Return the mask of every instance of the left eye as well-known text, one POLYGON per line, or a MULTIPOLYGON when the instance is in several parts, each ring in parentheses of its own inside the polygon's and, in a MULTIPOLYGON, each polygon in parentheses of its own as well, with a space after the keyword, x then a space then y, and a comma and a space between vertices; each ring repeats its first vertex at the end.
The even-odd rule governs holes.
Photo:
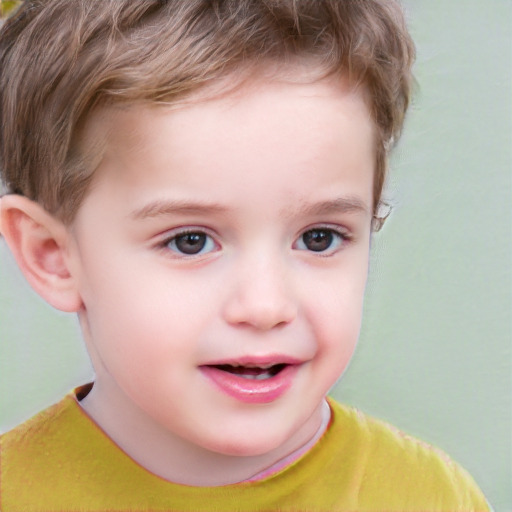
POLYGON ((340 233, 334 230, 326 228, 314 228, 316 229, 311 229, 303 233, 297 241, 294 247, 298 250, 302 250, 320 253, 332 253, 339 249, 345 241, 347 237, 340 233))
POLYGON ((191 256, 209 253, 215 249, 215 242, 210 236, 203 232, 188 232, 179 234, 166 241, 165 246, 175 252, 187 256, 191 256))

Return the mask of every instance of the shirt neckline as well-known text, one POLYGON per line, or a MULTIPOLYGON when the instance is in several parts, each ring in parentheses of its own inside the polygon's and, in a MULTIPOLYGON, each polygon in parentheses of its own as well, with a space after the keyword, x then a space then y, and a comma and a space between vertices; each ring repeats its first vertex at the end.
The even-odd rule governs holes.
POLYGON ((239 487, 266 485, 277 479, 285 478, 289 471, 300 471, 300 467, 306 459, 309 460, 320 448, 330 431, 334 420, 334 413, 329 397, 325 397, 322 421, 321 425, 312 439, 300 448, 274 464, 270 467, 245 480, 216 486, 196 486, 179 483, 166 479, 151 471, 135 460, 118 445, 85 410, 80 403, 92 389, 94 382, 90 382, 74 389, 68 396, 71 400, 75 409, 89 424, 92 429, 109 443, 112 449, 122 455, 127 464, 142 471, 147 475, 168 485, 183 489, 211 489, 227 489, 239 487))

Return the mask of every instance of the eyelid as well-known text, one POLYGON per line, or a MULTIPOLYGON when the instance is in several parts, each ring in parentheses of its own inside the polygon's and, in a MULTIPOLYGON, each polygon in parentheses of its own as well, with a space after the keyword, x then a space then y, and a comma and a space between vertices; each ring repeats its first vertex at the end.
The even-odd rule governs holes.
POLYGON ((305 233, 309 231, 316 230, 322 230, 322 229, 331 231, 347 239, 352 239, 353 237, 352 231, 348 228, 342 225, 327 222, 323 223, 318 223, 312 224, 300 230, 299 236, 301 236, 305 233))

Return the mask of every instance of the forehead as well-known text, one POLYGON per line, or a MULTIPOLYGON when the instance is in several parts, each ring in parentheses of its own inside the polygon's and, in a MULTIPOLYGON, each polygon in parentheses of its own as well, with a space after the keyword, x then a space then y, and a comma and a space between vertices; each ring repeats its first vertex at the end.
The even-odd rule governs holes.
POLYGON ((224 94, 218 94, 219 89, 204 91, 178 104, 153 106, 144 105, 103 109, 93 117, 87 127, 85 141, 91 148, 91 140, 103 149, 95 178, 96 183, 108 181, 112 185, 132 187, 140 197, 167 183, 172 174, 172 188, 192 187, 197 194, 211 195, 213 188, 221 195, 238 191, 242 197, 250 187, 262 186, 256 177, 265 173, 267 193, 272 192, 272 184, 280 186, 283 191, 291 187, 291 181, 302 179, 304 186, 319 187, 312 169, 330 169, 332 180, 338 179, 337 169, 354 170, 344 174, 345 180, 359 179, 356 172, 361 166, 373 169, 374 155, 374 127, 362 93, 343 80, 331 78, 312 82, 281 80, 251 82, 224 94))

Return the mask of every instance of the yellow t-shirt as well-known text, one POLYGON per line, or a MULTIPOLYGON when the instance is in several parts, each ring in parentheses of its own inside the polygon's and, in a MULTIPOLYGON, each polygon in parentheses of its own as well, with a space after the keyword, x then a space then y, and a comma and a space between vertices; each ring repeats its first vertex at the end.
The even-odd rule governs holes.
POLYGON ((132 460, 85 414, 73 394, 1 437, 0 508, 1 512, 128 511, 220 511, 224 512, 281 511, 322 511, 326 512, 347 511, 429 511, 464 512, 488 510, 484 497, 470 476, 441 452, 353 409, 328 400, 333 413, 329 427, 320 440, 304 455, 282 470, 259 481, 215 487, 193 487, 172 483, 152 474, 132 460))

